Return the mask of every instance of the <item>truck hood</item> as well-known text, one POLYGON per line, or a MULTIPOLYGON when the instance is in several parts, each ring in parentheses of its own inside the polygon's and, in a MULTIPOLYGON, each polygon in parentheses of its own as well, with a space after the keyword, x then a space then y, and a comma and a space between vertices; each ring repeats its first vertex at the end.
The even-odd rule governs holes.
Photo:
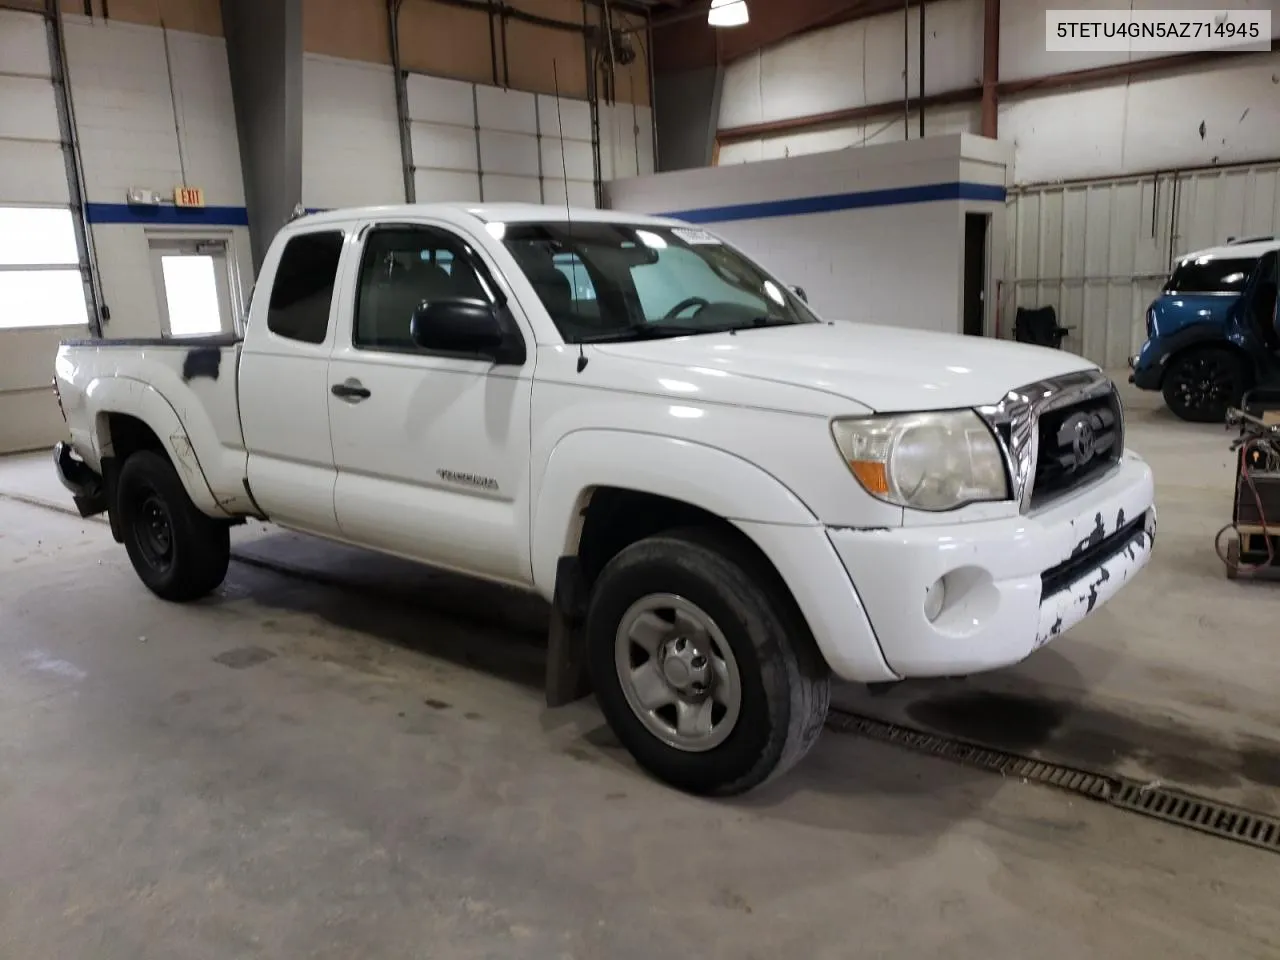
POLYGON ((837 322, 761 328, 728 333, 600 345, 597 349, 609 355, 691 370, 710 370, 754 380, 803 387, 854 401, 876 411, 887 412, 970 407, 997 402, 1011 389, 1051 377, 1096 367, 1072 353, 1007 341, 848 322, 837 322))

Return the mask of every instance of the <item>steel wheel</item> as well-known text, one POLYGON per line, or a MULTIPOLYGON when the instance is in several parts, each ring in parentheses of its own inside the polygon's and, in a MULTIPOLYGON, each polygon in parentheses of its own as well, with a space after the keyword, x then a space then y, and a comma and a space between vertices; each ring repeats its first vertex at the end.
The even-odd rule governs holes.
POLYGON ((134 532, 138 548, 146 562, 157 572, 167 570, 173 561, 174 541, 172 522, 167 508, 156 491, 150 490, 144 495, 138 509, 134 532))
POLYGON ((652 594, 632 603, 619 622, 615 644, 615 664, 622 690, 630 708, 652 734, 673 748, 689 752, 707 752, 724 742, 736 725, 742 705, 742 681, 732 649, 714 620, 693 602, 673 594, 652 594))

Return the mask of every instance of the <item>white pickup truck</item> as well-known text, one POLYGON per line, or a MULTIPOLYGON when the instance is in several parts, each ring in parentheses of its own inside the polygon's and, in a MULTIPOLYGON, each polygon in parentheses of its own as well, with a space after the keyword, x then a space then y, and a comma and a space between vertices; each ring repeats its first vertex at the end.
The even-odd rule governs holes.
POLYGON ((794 291, 708 231, 675 221, 610 212, 518 205, 423 205, 334 211, 295 219, 276 236, 260 272, 243 338, 66 341, 57 354, 55 383, 71 437, 54 452, 60 475, 84 515, 106 511, 142 582, 163 599, 189 602, 217 588, 228 569, 230 526, 248 517, 536 592, 552 603, 547 701, 555 706, 593 691, 614 731, 643 767, 674 786, 707 795, 741 793, 793 765, 815 741, 827 714, 830 676, 866 683, 969 674, 1016 664, 1109 600, 1149 559, 1155 528, 1152 472, 1125 444, 1122 408, 1111 380, 1070 353, 1003 342, 821 320, 794 291))

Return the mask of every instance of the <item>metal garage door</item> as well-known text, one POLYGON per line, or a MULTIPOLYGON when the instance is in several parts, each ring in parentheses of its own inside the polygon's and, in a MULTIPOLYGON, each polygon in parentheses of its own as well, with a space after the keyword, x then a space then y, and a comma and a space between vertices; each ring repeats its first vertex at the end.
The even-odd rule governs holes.
POLYGON ((1144 338, 1143 312, 1164 284, 1176 256, 1236 238, 1280 233, 1280 164, 1271 162, 1072 183, 1025 186, 1010 193, 1006 282, 1001 301, 1004 331, 1011 330, 1016 306, 1054 305, 1060 321, 1072 330, 1063 347, 1107 367, 1122 368, 1144 338))
POLYGON ((78 237, 65 158, 49 27, 42 16, 0 10, 0 453, 50 446, 64 431, 51 389, 53 358, 60 338, 86 334, 88 316, 78 237))

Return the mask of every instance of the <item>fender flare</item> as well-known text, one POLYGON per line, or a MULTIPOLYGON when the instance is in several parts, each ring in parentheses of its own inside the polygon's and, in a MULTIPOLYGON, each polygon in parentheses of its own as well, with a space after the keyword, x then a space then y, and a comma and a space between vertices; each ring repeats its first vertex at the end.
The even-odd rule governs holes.
POLYGON ((731 522, 749 522, 795 526, 819 526, 819 521, 798 496, 773 475, 741 457, 701 443, 673 437, 632 431, 588 428, 565 434, 552 450, 534 495, 531 531, 531 563, 535 586, 544 597, 553 597, 559 558, 575 553, 584 511, 594 488, 614 487, 663 496, 698 507, 731 522))
POLYGON ((113 456, 106 418, 112 414, 132 416, 145 424, 159 438, 187 493, 196 507, 210 516, 229 516, 220 507, 211 489, 193 445, 178 413, 164 396, 150 384, 128 377, 112 376, 91 381, 84 394, 93 413, 92 443, 99 463, 103 457, 113 456))
POLYGON ((1196 323, 1181 328, 1168 336, 1161 352, 1165 360, 1159 366, 1160 377, 1159 388, 1163 388, 1163 381, 1171 360, 1190 349, 1202 346, 1218 346, 1231 351, 1239 355, 1247 371, 1251 376, 1256 373, 1253 359, 1241 345, 1224 334, 1223 325, 1216 323, 1196 323))

